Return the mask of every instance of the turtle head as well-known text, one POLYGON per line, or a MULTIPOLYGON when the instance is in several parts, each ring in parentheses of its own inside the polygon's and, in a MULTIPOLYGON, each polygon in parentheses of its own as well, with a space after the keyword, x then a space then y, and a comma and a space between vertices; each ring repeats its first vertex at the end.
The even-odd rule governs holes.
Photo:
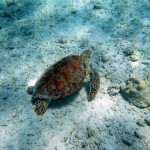
POLYGON ((84 53, 81 54, 81 56, 85 62, 88 62, 92 53, 90 50, 86 50, 82 52, 84 53))

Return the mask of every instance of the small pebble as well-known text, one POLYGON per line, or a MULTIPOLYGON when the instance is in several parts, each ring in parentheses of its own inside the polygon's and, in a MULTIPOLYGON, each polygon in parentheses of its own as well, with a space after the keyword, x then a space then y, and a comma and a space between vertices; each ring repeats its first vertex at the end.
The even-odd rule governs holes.
POLYGON ((117 95, 119 92, 120 88, 117 86, 110 86, 109 88, 108 86, 107 92, 108 90, 108 94, 114 96, 112 95, 117 95))
POLYGON ((62 141, 65 142, 68 140, 68 137, 64 137, 62 141))
POLYGON ((2 99, 5 100, 8 98, 9 94, 5 93, 2 95, 2 99))
POLYGON ((111 126, 110 123, 106 123, 106 127, 110 127, 111 126))
POLYGON ((132 60, 133 62, 138 61, 138 56, 135 54, 134 54, 130 55, 131 62, 132 60))
POLYGON ((141 138, 140 139, 145 137, 145 135, 141 132, 138 130, 139 131, 135 131, 134 133, 137 138, 141 138))
POLYGON ((93 9, 102 9, 102 6, 99 4, 95 4, 93 7, 93 9))
POLYGON ((145 119, 144 119, 147 125, 150 126, 150 115, 148 116, 146 116, 145 119))
POLYGON ((81 143, 81 147, 84 148, 88 145, 88 142, 85 140, 84 139, 81 143))
POLYGON ((8 18, 12 18, 12 17, 9 13, 5 12, 3 13, 3 17, 8 18))
POLYGON ((112 137, 114 135, 114 131, 111 129, 109 129, 109 133, 112 137))
POLYGON ((138 119, 136 123, 138 126, 144 126, 145 124, 144 120, 142 119, 138 119))
POLYGON ((90 137, 94 135, 94 130, 88 127, 87 126, 87 131, 88 137, 90 137))
POLYGON ((31 30, 27 30, 25 31, 24 32, 25 37, 26 36, 30 36, 33 32, 31 30))
POLYGON ((133 138, 127 137, 123 137, 122 139, 123 143, 124 143, 130 146, 132 145, 134 141, 133 138))
POLYGON ((135 53, 133 49, 125 49, 124 54, 127 56, 129 56, 135 53))
POLYGON ((7 45, 9 46, 5 47, 9 50, 13 50, 14 48, 14 47, 11 43, 7 45))
POLYGON ((63 44, 67 43, 67 40, 64 38, 59 38, 58 41, 58 43, 63 44))
POLYGON ((106 63, 109 59, 107 55, 103 54, 102 56, 101 54, 100 60, 104 63, 106 63))
POLYGON ((77 13, 79 11, 75 9, 73 10, 71 10, 71 12, 73 15, 77 13))

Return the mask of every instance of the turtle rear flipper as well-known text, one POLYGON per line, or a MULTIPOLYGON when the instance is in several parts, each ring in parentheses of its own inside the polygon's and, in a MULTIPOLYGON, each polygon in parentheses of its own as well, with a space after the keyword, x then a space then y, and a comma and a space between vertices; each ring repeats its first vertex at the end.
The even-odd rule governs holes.
POLYGON ((27 88, 27 93, 31 95, 33 94, 33 92, 34 86, 30 86, 28 87, 27 88))
POLYGON ((48 107, 51 100, 37 100, 35 104, 36 106, 35 107, 35 111, 37 115, 43 115, 46 111, 48 107))
POLYGON ((91 67, 90 72, 90 90, 88 96, 88 101, 92 101, 95 97, 98 91, 100 84, 100 79, 99 74, 97 70, 91 67))

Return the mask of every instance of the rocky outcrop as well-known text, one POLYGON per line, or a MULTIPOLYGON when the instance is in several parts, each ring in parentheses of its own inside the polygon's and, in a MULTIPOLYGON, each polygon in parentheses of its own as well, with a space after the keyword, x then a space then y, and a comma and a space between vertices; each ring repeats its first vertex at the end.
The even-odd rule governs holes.
POLYGON ((137 77, 132 77, 130 78, 129 78, 125 85, 121 86, 121 92, 124 98, 130 102, 132 104, 140 108, 145 108, 150 106, 150 87, 148 81, 147 82, 137 77))

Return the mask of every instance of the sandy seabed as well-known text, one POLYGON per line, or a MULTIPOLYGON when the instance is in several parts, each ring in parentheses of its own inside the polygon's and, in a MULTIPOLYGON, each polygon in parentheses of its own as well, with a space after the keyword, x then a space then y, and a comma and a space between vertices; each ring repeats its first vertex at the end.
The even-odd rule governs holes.
POLYGON ((2 0, 0 3, 0 150, 97 150, 150 150, 150 127, 148 123, 143 120, 150 115, 150 108, 141 109, 131 104, 123 98, 120 92, 120 87, 129 77, 132 74, 145 78, 150 82, 150 5, 149 0, 75 0, 67 0, 63 1, 59 0, 32 0, 25 0, 22 2, 18 0, 2 0), (51 64, 68 55, 73 54, 81 54, 84 49, 90 49, 93 53, 90 62, 99 72, 101 84, 96 98, 91 102, 87 102, 87 89, 89 82, 88 76, 80 90, 66 98, 60 100, 52 101, 46 113, 42 116, 37 116, 34 111, 31 101, 31 96, 27 94, 26 90, 28 86, 33 85, 42 72, 51 64), (129 56, 133 51, 134 57, 129 56))

